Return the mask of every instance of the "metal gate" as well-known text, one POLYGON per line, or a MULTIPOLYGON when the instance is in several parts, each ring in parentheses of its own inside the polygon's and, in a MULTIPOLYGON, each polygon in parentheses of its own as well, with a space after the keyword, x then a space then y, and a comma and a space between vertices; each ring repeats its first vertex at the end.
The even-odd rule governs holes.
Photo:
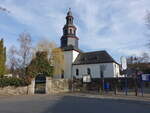
POLYGON ((35 78, 35 94, 45 94, 46 92, 45 88, 46 90, 46 79, 45 75, 41 74, 39 75, 35 78))

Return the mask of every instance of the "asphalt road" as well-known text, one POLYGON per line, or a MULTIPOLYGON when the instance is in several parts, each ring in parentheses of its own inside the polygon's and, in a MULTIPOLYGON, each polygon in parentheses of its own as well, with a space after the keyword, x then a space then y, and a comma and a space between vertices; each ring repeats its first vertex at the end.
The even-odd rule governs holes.
POLYGON ((132 101, 126 100, 122 100, 104 99, 100 99, 83 97, 73 96, 60 96, 40 95, 37 95, 33 96, 24 96, 4 97, 0 97, 0 113, 150 113, 150 104, 149 104, 142 102, 132 101))

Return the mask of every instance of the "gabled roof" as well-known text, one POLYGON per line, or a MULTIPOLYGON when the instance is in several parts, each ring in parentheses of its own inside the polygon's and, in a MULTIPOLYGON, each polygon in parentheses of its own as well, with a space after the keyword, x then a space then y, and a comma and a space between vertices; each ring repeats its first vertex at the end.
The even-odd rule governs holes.
POLYGON ((113 63, 111 62, 118 63, 105 51, 95 51, 93 52, 80 53, 74 62, 73 65, 90 64, 105 63, 113 63))

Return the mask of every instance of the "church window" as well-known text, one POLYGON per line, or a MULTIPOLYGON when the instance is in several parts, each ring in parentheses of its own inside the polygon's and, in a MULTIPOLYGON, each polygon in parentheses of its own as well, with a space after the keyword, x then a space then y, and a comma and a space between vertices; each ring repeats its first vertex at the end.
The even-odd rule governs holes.
POLYGON ((64 77, 64 71, 62 69, 61 76, 62 80, 64 77))
POLYGON ((79 73, 79 69, 76 69, 76 74, 78 77, 79 73))
POLYGON ((69 18, 69 23, 72 23, 71 18, 69 18))
POLYGON ((91 75, 91 71, 90 68, 87 68, 87 74, 90 75, 91 75))

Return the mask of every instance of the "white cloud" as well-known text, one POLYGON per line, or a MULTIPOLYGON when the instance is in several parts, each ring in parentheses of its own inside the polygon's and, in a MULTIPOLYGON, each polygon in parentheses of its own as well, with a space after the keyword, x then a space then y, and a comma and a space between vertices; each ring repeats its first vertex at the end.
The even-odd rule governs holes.
POLYGON ((144 25, 144 21, 145 11, 149 8, 150 4, 150 0, 91 0, 65 0, 60 2, 59 0, 52 1, 48 0, 24 0, 20 1, 16 0, 1 0, 1 5, 7 8, 13 12, 9 16, 13 18, 19 23, 24 25, 28 30, 32 30, 34 35, 35 34, 39 36, 48 37, 48 39, 53 40, 58 42, 62 34, 62 28, 65 23, 65 17, 67 9, 71 6, 74 16, 75 14, 75 24, 77 24, 78 30, 78 35, 80 39, 80 46, 87 50, 97 50, 106 49, 113 52, 117 56, 119 54, 130 55, 134 54, 139 55, 144 51, 147 51, 146 47, 144 47, 148 39, 148 38, 144 36, 146 29, 144 25))
POLYGON ((93 49, 106 49, 118 52, 120 52, 127 55, 135 54, 139 55, 142 51, 145 51, 145 49, 137 50, 135 49, 141 48, 141 47, 146 45, 147 39, 148 38, 144 36, 145 25, 144 27, 144 19, 146 8, 148 8, 148 2, 150 5, 150 2, 141 0, 129 0, 125 1, 121 0, 117 0, 110 2, 111 1, 105 2, 101 2, 97 3, 89 1, 87 1, 84 5, 84 1, 77 2, 76 6, 80 6, 79 11, 80 12, 82 13, 78 15, 82 18, 84 22, 84 27, 88 29, 88 30, 84 32, 81 30, 80 34, 82 42, 86 48, 87 47, 93 49), (106 35, 101 36, 101 34, 97 33, 102 27, 106 27, 105 31, 110 30, 109 34, 104 34, 106 35), (105 18, 100 15, 105 15, 109 17, 105 18), (82 9, 86 10, 83 14, 82 9), (98 14, 98 13, 104 13, 99 15, 98 14), (129 50, 132 48, 134 50, 129 50), (88 12, 86 15, 86 11, 88 12))

